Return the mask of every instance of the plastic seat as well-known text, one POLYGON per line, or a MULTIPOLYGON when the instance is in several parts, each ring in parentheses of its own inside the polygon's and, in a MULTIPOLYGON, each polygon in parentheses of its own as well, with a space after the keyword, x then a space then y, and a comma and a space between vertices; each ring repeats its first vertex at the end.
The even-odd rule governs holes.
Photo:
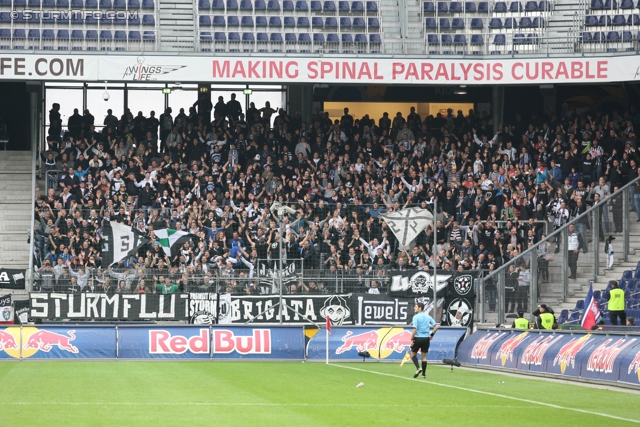
POLYGON ((626 25, 626 21, 625 16, 621 15, 615 15, 612 20, 612 25, 615 26, 622 26, 626 25))
POLYGON ((199 25, 202 27, 206 27, 211 26, 211 19, 209 16, 205 16, 201 15, 199 18, 199 25))
POLYGON ((263 0, 255 0, 254 5, 254 11, 266 11, 267 7, 266 2, 263 0))
POLYGON ((448 3, 446 2, 441 1, 437 3, 437 7, 438 13, 448 13, 448 3))
MULTIPOLYGON (((271 17, 269 18, 269 22, 268 24, 270 28, 275 28, 275 27, 279 28, 283 25, 282 24, 280 17, 271 17)), ((295 26, 295 22, 293 17, 285 17, 285 26, 287 26, 286 23, 287 18, 289 18, 290 23, 289 27, 293 27, 295 26)))
POLYGON ((367 43, 367 39, 365 34, 356 34, 355 36, 354 43, 359 44, 365 44, 367 43))
POLYGON ((353 43, 353 39, 352 35, 347 33, 348 34, 343 34, 341 35, 341 39, 343 44, 350 45, 353 43))
POLYGON ((240 25, 240 22, 238 17, 236 16, 228 16, 227 19, 227 26, 231 26, 236 27, 240 25))
POLYGON ((585 17, 585 26, 589 27, 590 26, 597 26, 598 24, 598 19, 596 16, 590 15, 585 17))
POLYGON ((468 1, 464 3, 464 8, 466 13, 475 13, 477 10, 476 3, 471 1, 468 1))
POLYGON ((519 24, 518 23, 519 28, 528 28, 532 27, 532 22, 531 18, 527 17, 524 17, 520 19, 519 24))
POLYGON ((86 0, 85 3, 85 7, 86 9, 93 8, 97 8, 98 6, 98 1, 96 0, 86 0))
POLYGON ((209 42, 213 41, 213 39, 211 33, 212 32, 201 32, 200 35, 200 41, 205 42, 209 42))
POLYGON ((382 42, 379 34, 370 34, 369 37, 369 43, 372 44, 379 44, 382 42))
POLYGON ((508 28, 510 29, 517 28, 517 23, 515 19, 513 18, 506 18, 504 22, 504 28, 508 28))
POLYGON ((494 12, 503 13, 507 12, 507 6, 505 2, 501 1, 494 3, 494 12))
MULTIPOLYGON (((366 26, 364 18, 359 18, 357 17, 353 19, 352 26, 354 30, 357 30, 364 29, 366 26)), ((434 21, 435 23, 435 19, 433 17, 434 21)))
POLYGON ((271 34, 270 35, 270 42, 273 44, 281 44, 283 40, 282 39, 282 35, 279 33, 273 33, 271 34))
POLYGON ((453 18, 451 22, 451 28, 454 29, 463 29, 465 28, 465 24, 464 19, 460 18, 453 18))
POLYGON ((230 11, 235 12, 238 10, 239 6, 238 1, 236 0, 227 0, 226 5, 226 11, 228 12, 230 11))
POLYGON ((533 12, 538 11, 538 6, 537 2, 533 1, 527 1, 525 5, 525 11, 528 12, 533 12))
POLYGON ((598 25, 601 26, 610 26, 611 24, 611 17, 607 15, 601 15, 598 20, 598 25))
POLYGON ((427 37, 427 44, 430 45, 438 45, 439 43, 439 39, 437 34, 429 34, 427 37))
POLYGON ((124 41, 127 39, 126 32, 121 30, 117 30, 119 31, 114 31, 114 40, 116 41, 120 40, 124 41))
MULTIPOLYGON (((99 3, 99 7, 102 9, 109 9, 113 8, 113 4, 111 0, 100 0, 99 3)), ((32 0, 28 0, 30 1, 32 0)))
POLYGON ((639 25, 640 23, 640 16, 637 14, 631 14, 633 15, 629 15, 627 21, 627 25, 631 26, 632 25, 639 25))
POLYGON ((341 18, 340 19, 340 28, 343 29, 347 29, 347 30, 351 28, 351 19, 347 17, 343 17, 341 18))
POLYGON ((623 31, 622 36, 622 40, 625 42, 629 42, 633 41, 633 37, 631 32, 629 31, 623 31))
POLYGON ((282 3, 282 10, 285 11, 294 11, 295 7, 293 1, 291 0, 284 0, 282 3))
POLYGON ((214 26, 219 26, 224 27, 226 24, 224 16, 218 15, 217 15, 213 17, 212 24, 214 26))
POLYGON ((128 0, 128 8, 131 9, 139 9, 140 7, 140 1, 138 0, 128 0))
POLYGON ((152 15, 146 14, 148 15, 143 15, 142 21, 142 25, 155 25, 155 20, 154 15, 152 15))
POLYGON ((604 8, 604 2, 601 0, 592 0, 591 3, 591 9, 594 10, 603 10, 604 8))
POLYGON ((633 279, 634 277, 634 272, 630 270, 626 270, 623 272, 622 279, 622 280, 626 280, 633 279))
POLYGON ((328 12, 335 12, 336 10, 336 6, 334 1, 325 1, 323 6, 323 10, 325 13, 328 12))
POLYGON ((99 36, 100 40, 105 40, 109 41, 113 40, 113 36, 111 31, 107 30, 101 30, 99 36))
POLYGON ((620 7, 620 9, 626 10, 629 9, 634 9, 634 7, 633 0, 622 0, 620 7))
POLYGON ((350 12, 350 5, 348 1, 346 1, 342 0, 338 2, 338 10, 339 12, 348 13, 350 12))
POLYGON ((439 21, 439 25, 440 29, 449 29, 452 27, 448 18, 440 18, 439 21))
POLYGON ((491 18, 489 22, 489 28, 492 29, 501 29, 502 27, 502 20, 499 18, 491 18))
POLYGON ((456 45, 466 45, 466 36, 462 34, 457 34, 455 35, 454 36, 453 43, 456 45))
POLYGON ((143 0, 142 3, 142 9, 155 9, 155 7, 154 0, 143 0))
POLYGON ((298 0, 297 2, 296 0, 295 10, 299 12, 305 12, 309 10, 309 8, 307 2, 304 0, 298 0))
POLYGON ((380 28, 380 24, 378 18, 368 18, 368 28, 371 29, 378 29, 380 28))
POLYGON ((339 43, 339 39, 338 34, 332 33, 331 34, 327 34, 326 38, 326 42, 329 43, 339 43))
POLYGON ((67 30, 58 30, 56 38, 59 40, 69 40, 70 36, 69 35, 69 31, 67 30))
POLYGON ((198 8, 201 10, 209 10, 211 7, 209 0, 199 0, 198 4, 198 8))
POLYGON ((360 13, 364 12, 364 6, 362 1, 353 1, 351 4, 351 12, 354 13, 360 13))
POLYGON ((142 39, 141 35, 139 31, 130 31, 128 37, 129 40, 132 41, 141 41, 142 39))
POLYGON ((435 7, 433 2, 424 2, 423 4, 424 12, 430 13, 435 12, 435 7))
POLYGON ((310 43, 311 41, 309 34, 305 33, 302 33, 298 35, 298 42, 301 43, 310 43))
POLYGON ((515 1, 510 3, 509 12, 515 13, 520 12, 522 11, 522 7, 520 2, 519 1, 515 1))
POLYGON ((325 28, 336 28, 338 27, 338 23, 336 18, 334 17, 327 17, 324 24, 325 28))
POLYGON ((604 9, 609 10, 614 10, 618 8, 617 1, 618 0, 605 0, 604 7, 604 9))
POLYGON ((494 38, 494 44, 498 45, 502 45, 506 44, 506 38, 505 34, 496 34, 494 38))
POLYGON ((541 18, 535 17, 532 22, 532 24, 531 26, 535 28, 542 28, 546 25, 545 24, 544 18, 541 18))
POLYGON ((242 36, 242 41, 245 42, 253 42, 255 41, 253 33, 243 33, 242 36))
POLYGON ((513 39, 513 41, 512 41, 514 45, 521 44, 525 44, 526 42, 526 38, 524 34, 518 33, 519 34, 514 34, 513 39))
POLYGON ((450 34, 441 34, 441 43, 444 45, 449 45, 453 44, 453 40, 450 34))
POLYGON ((266 17, 264 16, 257 16, 255 20, 255 26, 258 27, 267 27, 268 22, 266 17))
POLYGON ((253 11, 253 5, 251 1, 252 0, 241 0, 240 5, 240 10, 243 11, 253 11))
MULTIPOLYGON (((284 27, 287 28, 295 28, 295 19, 292 17, 284 17, 284 27)), ((270 27, 272 26, 270 20, 270 27)))
POLYGON ((313 42, 317 44, 324 44, 325 40, 324 35, 325 34, 319 33, 313 35, 313 42))
POLYGON ((479 34, 476 34, 471 36, 470 44, 473 45, 482 45, 484 44, 484 40, 483 36, 479 34))
POLYGON ((480 18, 472 18, 471 21, 470 25, 471 29, 482 29, 484 28, 484 24, 482 19, 480 18))
POLYGON ((116 9, 126 9, 126 0, 114 0, 113 4, 113 8, 116 9))
POLYGON ((477 4, 477 12, 482 13, 488 13, 489 10, 489 6, 488 2, 482 1, 477 4))
POLYGON ((378 11, 378 7, 377 2, 373 1, 367 1, 366 4, 366 11, 369 13, 377 12, 378 11))
POLYGON ((51 40, 49 39, 54 39, 55 37, 54 31, 50 29, 45 29, 47 30, 43 30, 42 33, 41 38, 44 39, 51 40))
POLYGON ((310 10, 314 12, 321 12, 322 10, 322 4, 321 2, 316 0, 312 0, 310 3, 310 10))
POLYGON ((311 24, 314 29, 322 29, 324 26, 324 22, 322 18, 320 17, 312 17, 312 19, 311 24))
POLYGON ((454 1, 449 4, 449 9, 450 13, 462 13, 463 11, 463 7, 461 2, 454 1))
POLYGON ((281 9, 279 1, 275 0, 269 0, 269 2, 267 4, 267 10, 271 12, 280 12, 281 9))
POLYGON ((69 37, 73 40, 84 40, 84 35, 82 31, 80 30, 73 30, 71 33, 71 37, 69 37))
POLYGON ((307 17, 299 17, 297 21, 297 24, 298 28, 308 28, 309 26, 309 21, 307 17))

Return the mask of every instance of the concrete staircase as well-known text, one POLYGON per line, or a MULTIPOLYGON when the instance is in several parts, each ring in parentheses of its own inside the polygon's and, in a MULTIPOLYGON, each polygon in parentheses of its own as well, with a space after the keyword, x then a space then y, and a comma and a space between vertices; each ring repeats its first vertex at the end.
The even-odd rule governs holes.
POLYGON ((159 24, 158 28, 160 41, 160 49, 164 51, 181 51, 194 50, 196 47, 196 30, 194 9, 198 7, 197 3, 192 0, 160 0, 158 10, 159 20, 159 24))
POLYGON ((578 51, 578 39, 584 26, 587 5, 584 1, 576 0, 557 0, 555 4, 554 10, 548 19, 546 33, 547 37, 542 41, 541 51, 551 54, 556 54, 573 53, 578 51))
POLYGON ((384 48, 384 52, 390 54, 399 54, 403 53, 402 24, 400 13, 399 0, 381 0, 380 5, 380 14, 382 37, 384 48))
POLYGON ((405 0, 406 10, 405 14, 406 18, 406 29, 405 40, 407 52, 409 54, 424 54, 424 46, 425 42, 424 35, 424 23, 423 23, 421 10, 422 6, 422 0, 405 0))
POLYGON ((28 268, 29 260, 29 246, 27 242, 33 206, 31 199, 32 191, 31 187, 32 153, 24 151, 1 151, 0 156, 0 268, 28 268))

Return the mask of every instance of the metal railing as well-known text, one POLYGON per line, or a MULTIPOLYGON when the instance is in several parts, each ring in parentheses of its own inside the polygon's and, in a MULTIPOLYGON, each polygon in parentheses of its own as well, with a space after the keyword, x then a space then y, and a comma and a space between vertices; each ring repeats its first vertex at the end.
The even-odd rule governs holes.
MULTIPOLYGON (((524 250, 521 254, 485 276, 483 281, 496 282, 497 292, 496 311, 498 315, 498 322, 504 322, 509 295, 505 294, 508 269, 525 264, 530 274, 530 285, 524 311, 531 313, 535 308, 540 298, 557 302, 564 302, 573 291, 583 298, 583 285, 596 280, 600 274, 601 262, 601 249, 598 244, 603 242, 606 235, 617 236, 614 251, 622 256, 617 259, 624 261, 628 261, 630 223, 629 216, 630 200, 634 200, 634 205, 640 205, 640 194, 635 195, 636 184, 640 183, 640 176, 589 208, 582 214, 569 220, 561 227, 549 234, 544 239, 524 250), (571 255, 568 250, 568 230, 571 225, 575 227, 589 251, 571 255), (554 254, 549 253, 546 259, 537 255, 546 248, 555 247, 559 249, 559 260, 555 259, 554 254), (541 289, 540 273, 549 285, 541 289), (571 290, 568 283, 570 279, 576 280, 571 290), (591 235, 586 233, 589 226, 591 235)), ((485 315, 484 305, 479 312, 482 319, 485 315)))

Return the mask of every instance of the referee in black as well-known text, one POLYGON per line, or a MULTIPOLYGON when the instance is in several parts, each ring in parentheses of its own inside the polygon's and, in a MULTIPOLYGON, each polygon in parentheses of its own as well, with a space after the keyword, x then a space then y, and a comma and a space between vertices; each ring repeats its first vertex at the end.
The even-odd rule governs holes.
POLYGON ((411 340, 412 361, 417 368, 413 378, 417 378, 422 373, 422 378, 426 378, 427 358, 427 353, 429 349, 430 341, 437 330, 438 326, 433 318, 424 312, 424 303, 420 302, 415 304, 414 308, 415 314, 413 318, 413 330, 411 340), (419 366, 417 355, 419 349, 421 353, 422 367, 419 366))

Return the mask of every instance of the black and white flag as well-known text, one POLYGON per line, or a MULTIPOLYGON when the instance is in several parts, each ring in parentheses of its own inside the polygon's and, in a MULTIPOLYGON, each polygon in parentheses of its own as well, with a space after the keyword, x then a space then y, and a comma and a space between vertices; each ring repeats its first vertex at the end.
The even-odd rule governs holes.
POLYGON ((398 240, 400 249, 408 249, 410 245, 415 239, 429 224, 433 222, 433 216, 427 209, 409 208, 393 212, 389 212, 380 215, 388 225, 398 240))
POLYGON ((109 266, 129 256, 133 256, 137 253, 138 249, 150 241, 146 236, 128 226, 114 222, 107 222, 104 227, 103 238, 104 241, 102 254, 103 256, 103 264, 109 266))
POLYGON ((0 324, 6 323, 13 324, 12 300, 12 296, 10 295, 5 295, 0 297, 0 324))

